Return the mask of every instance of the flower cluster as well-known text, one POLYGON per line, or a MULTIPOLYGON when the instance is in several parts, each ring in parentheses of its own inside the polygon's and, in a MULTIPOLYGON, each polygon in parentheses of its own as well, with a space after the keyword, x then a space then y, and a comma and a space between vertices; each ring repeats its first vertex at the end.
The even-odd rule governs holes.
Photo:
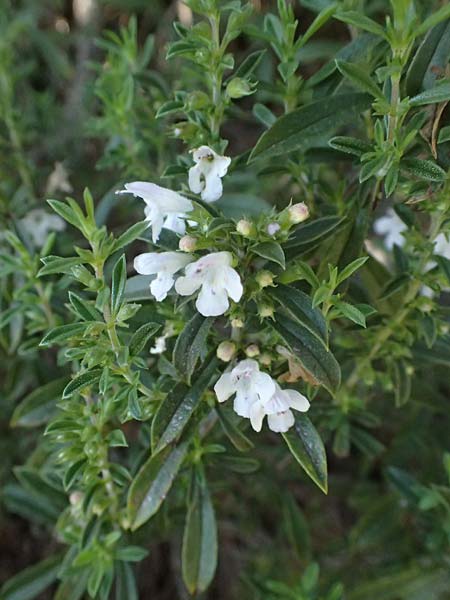
MULTIPOLYGON (((204 316, 217 316, 225 313, 229 307, 229 297, 237 303, 242 295, 243 289, 240 277, 232 267, 233 258, 230 252, 216 252, 208 254, 196 260, 189 252, 194 250, 195 244, 180 244, 181 252, 154 252, 141 254, 134 260, 134 267, 137 272, 144 275, 156 275, 150 285, 150 291, 157 301, 163 301, 174 285, 177 293, 183 296, 189 296, 200 290, 196 302, 197 310, 204 316), (186 269, 184 276, 175 277, 182 269, 186 269)), ((164 227, 182 235, 186 230, 186 220, 193 207, 192 202, 178 193, 149 182, 134 182, 125 184, 125 189, 117 193, 130 193, 143 199, 146 205, 145 212, 146 218, 152 228, 152 240, 156 244, 164 227)), ((221 179, 227 172, 231 159, 217 154, 208 146, 202 146, 192 152, 195 165, 189 170, 189 188, 194 193, 200 193, 203 200, 212 203, 221 197, 223 189, 221 179)))
POLYGON ((260 371, 258 363, 250 358, 239 362, 230 372, 223 373, 215 385, 214 389, 219 402, 223 402, 235 395, 233 408, 238 415, 249 419, 253 428, 257 432, 261 431, 263 420, 267 416, 269 428, 275 432, 286 432, 294 425, 295 419, 291 409, 306 413, 310 405, 306 397, 295 390, 289 389, 283 389, 266 373, 260 371))

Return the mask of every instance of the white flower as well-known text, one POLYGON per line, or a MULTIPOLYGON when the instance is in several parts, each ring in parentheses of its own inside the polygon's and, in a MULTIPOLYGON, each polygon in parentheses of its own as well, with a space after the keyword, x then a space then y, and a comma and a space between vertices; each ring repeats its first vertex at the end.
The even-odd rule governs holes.
POLYGON ((445 234, 441 233, 435 238, 434 253, 444 257, 450 260, 450 243, 447 238, 445 234))
POLYGON ((253 429, 258 432, 261 430, 264 417, 267 416, 269 428, 276 433, 288 431, 295 424, 295 418, 291 409, 297 410, 301 412, 306 412, 309 408, 310 404, 306 397, 297 391, 290 389, 283 389, 274 381, 275 391, 269 400, 260 400, 252 404, 250 411, 250 419, 253 429))
POLYGON ((267 374, 259 371, 259 364, 254 360, 248 359, 239 362, 230 372, 223 373, 214 386, 214 390, 219 402, 225 401, 235 394, 234 404, 233 408, 238 415, 249 419, 252 405, 259 402, 268 402, 275 391, 275 383, 271 377, 267 374))
POLYGON ((407 228, 406 224, 404 223, 392 208, 390 208, 383 217, 377 219, 374 224, 374 230, 376 234, 384 237, 384 243, 387 249, 391 250, 394 245, 403 246, 404 242, 404 238, 402 234, 407 228))
POLYGON ((176 292, 183 296, 191 295, 201 287, 196 303, 197 310, 204 316, 217 316, 225 313, 229 306, 229 297, 237 303, 243 294, 243 287, 238 273, 231 267, 232 261, 232 253, 224 252, 211 253, 188 265, 185 270, 185 275, 178 278, 175 284, 176 292))
POLYGON ((225 176, 231 162, 231 158, 219 155, 213 150, 207 146, 202 146, 193 151, 193 159, 196 164, 189 169, 189 187, 192 192, 197 194, 201 193, 201 198, 207 202, 212 202, 216 201, 221 197, 223 189, 221 178, 225 176))
POLYGON ((38 248, 42 248, 46 241, 49 233, 52 231, 63 231, 66 226, 64 220, 57 215, 49 213, 42 209, 37 208, 28 212, 26 216, 19 221, 26 232, 31 238, 34 245, 38 248))
POLYGON ((193 208, 191 201, 183 196, 171 190, 164 188, 153 183, 137 181, 125 184, 125 189, 116 193, 130 193, 144 200, 146 204, 145 213, 147 219, 152 228, 152 239, 155 244, 158 240, 163 227, 181 234, 185 234, 185 223, 186 213, 190 212, 193 208))
POLYGON ((151 348, 150 349, 150 353, 153 354, 160 354, 164 353, 167 348, 166 340, 168 336, 165 334, 161 336, 160 336, 155 339, 155 343, 153 347, 151 348))
POLYGON ((174 274, 192 261, 192 257, 183 253, 173 252, 163 252, 161 253, 144 253, 136 257, 134 261, 134 267, 137 272, 144 275, 158 275, 150 284, 150 289, 152 294, 158 302, 165 299, 169 290, 171 289, 174 283, 174 274))

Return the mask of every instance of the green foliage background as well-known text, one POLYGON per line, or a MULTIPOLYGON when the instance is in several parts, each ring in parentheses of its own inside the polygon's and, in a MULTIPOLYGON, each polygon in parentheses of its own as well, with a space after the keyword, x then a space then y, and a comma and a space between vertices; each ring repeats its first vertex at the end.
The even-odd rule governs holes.
MULTIPOLYGON (((379 314, 371 317, 375 332, 385 314, 398 335, 388 340, 353 336, 359 318, 344 306, 335 317, 352 319, 334 331, 333 344, 342 369, 343 392, 338 403, 319 395, 309 412, 326 445, 328 458, 328 496, 315 486, 273 435, 252 436, 255 447, 250 456, 235 463, 211 452, 207 465, 210 491, 218 520, 219 554, 217 576, 203 598, 281 600, 440 600, 450 599, 450 492, 448 303, 445 295, 428 317, 424 299, 418 301, 413 318, 397 323, 410 280, 433 285, 442 290, 449 265, 440 261, 439 281, 422 281, 416 258, 427 244, 412 225, 406 250, 394 253, 394 276, 372 258, 362 269, 360 278, 350 284, 349 297, 356 305, 373 304, 379 314)), ((180 17, 176 2, 157 0, 100 0, 86 22, 74 10, 74 3, 61 0, 4 0, 0 9, 0 228, 20 232, 20 220, 34 207, 46 207, 46 197, 62 200, 68 193, 50 181, 56 163, 63 163, 75 199, 81 199, 87 186, 95 199, 96 221, 118 235, 143 217, 135 201, 114 194, 125 182, 141 179, 175 184, 187 172, 187 148, 204 143, 204 126, 195 121, 202 108, 205 75, 177 54, 175 23, 180 17)), ((413 196, 436 198, 429 214, 448 202, 449 145, 444 133, 433 157, 429 142, 436 114, 419 115, 417 129, 407 121, 417 139, 412 152, 394 156, 392 174, 384 180, 378 175, 392 143, 378 145, 374 114, 383 114, 387 91, 370 74, 386 65, 389 44, 348 16, 349 11, 369 16, 381 26, 393 7, 382 0, 337 2, 347 18, 329 19, 301 49, 275 47, 263 26, 264 15, 277 12, 276 2, 260 0, 231 48, 237 66, 250 54, 264 49, 249 80, 256 92, 229 106, 216 141, 229 140, 227 154, 241 157, 219 204, 228 219, 257 214, 271 206, 283 210, 292 196, 308 203, 315 218, 335 218, 317 250, 313 243, 306 256, 323 281, 331 259, 341 269, 361 255, 363 241, 378 210, 393 193, 402 203, 413 196), (293 109, 331 95, 339 85, 353 103, 354 122, 339 117, 350 108, 331 99, 327 118, 335 129, 318 143, 307 126, 314 120, 314 110, 290 121, 293 109), (288 113, 266 136, 260 137, 284 110, 288 113), (356 115, 369 109, 372 101, 380 104, 359 121, 356 115), (367 76, 352 68, 354 62, 365 64, 367 76), (362 169, 361 182, 359 156, 371 151, 362 169), (302 81, 289 75, 293 60, 302 81), (346 136, 328 140, 338 133, 360 139, 362 147, 346 136), (360 198, 373 198, 369 211, 360 198)), ((52 593, 64 546, 52 532, 67 499, 55 480, 35 481, 49 454, 50 439, 41 436, 47 419, 70 376, 55 349, 36 349, 51 321, 41 308, 52 303, 61 312, 69 284, 64 281, 31 292, 25 281, 42 265, 34 254, 21 273, 8 274, 0 283, 2 323, 0 346, 0 478, 2 485, 0 516, 0 583, 43 559, 49 559, 3 592, 2 600, 51 597, 72 598, 67 590, 52 593), (16 408, 34 389, 47 385, 48 402, 28 423, 16 408), (11 317, 8 311, 14 300, 27 308, 11 317)), ((180 549, 188 481, 174 491, 170 509, 165 504, 150 525, 137 532, 133 543, 150 549, 136 569, 140 598, 171 599, 188 597, 181 578, 180 549)), ((417 96, 434 83, 432 70, 411 67, 426 30, 412 42, 403 72, 404 96, 415 96, 414 110, 430 101, 417 96)), ((307 31, 317 13, 332 4, 326 0, 292 2, 301 33, 307 31)), ((449 20, 437 24, 435 50, 441 54, 444 75, 448 75, 449 20)), ((73 228, 57 238, 51 253, 69 257, 80 236, 73 228)), ((419 24, 447 4, 425 0, 415 3, 419 24)), ((431 102, 440 103, 439 127, 447 127, 449 90, 443 89, 431 102)), ((137 464, 150 432, 144 432, 130 462, 137 464)), ((402 204, 404 221, 415 218, 414 206, 402 204)), ((301 233, 290 245, 292 254, 302 243, 301 233)), ((133 598, 127 591, 115 589, 116 598, 133 598)), ((312 283, 319 305, 321 289, 312 283)))

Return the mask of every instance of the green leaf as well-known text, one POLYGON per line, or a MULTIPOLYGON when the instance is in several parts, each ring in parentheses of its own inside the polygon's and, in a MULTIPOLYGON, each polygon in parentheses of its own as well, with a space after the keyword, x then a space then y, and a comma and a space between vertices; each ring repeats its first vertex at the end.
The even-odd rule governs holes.
POLYGON ((113 314, 117 314, 122 302, 127 277, 126 268, 126 259, 124 254, 117 261, 113 267, 111 285, 111 306, 113 314))
POLYGON ((222 427, 225 433, 233 445, 236 449, 242 452, 246 452, 255 446, 230 419, 226 415, 223 409, 217 404, 215 408, 217 414, 222 427))
POLYGON ((62 560, 62 555, 54 555, 24 570, 6 582, 2 587, 0 591, 2 600, 31 600, 38 597, 50 586, 56 581, 62 560))
POLYGON ((415 32, 416 36, 420 36, 426 32, 431 28, 434 27, 443 21, 450 18, 450 5, 446 4, 439 9, 435 11, 427 18, 426 18, 422 24, 418 26, 417 30, 415 32))
POLYGON ((139 600, 135 576, 132 567, 128 563, 120 562, 115 567, 116 576, 115 585, 115 600, 139 600))
POLYGON ((422 179, 429 181, 435 181, 437 182, 445 180, 447 176, 445 171, 437 164, 430 160, 422 160, 415 158, 406 158, 401 160, 400 166, 404 170, 422 179))
POLYGON ((410 282, 410 278, 409 274, 404 273, 397 276, 390 280, 382 290, 378 300, 385 300, 399 291, 410 282))
POLYGON ((393 362, 393 378, 395 398, 395 404, 398 408, 407 403, 410 397, 412 384, 411 380, 411 376, 408 372, 407 365, 404 360, 399 359, 393 362))
POLYGON ((60 400, 64 389, 68 382, 68 377, 62 377, 48 383, 34 390, 23 399, 14 411, 11 420, 11 427, 35 427, 46 423, 53 415, 56 409, 56 402, 60 400))
POLYGON ((206 590, 213 579, 217 564, 217 527, 213 508, 208 489, 204 480, 198 481, 196 477, 188 508, 183 540, 182 551, 182 568, 183 580, 190 594, 200 593, 206 590))
POLYGON ((67 499, 65 494, 60 489, 55 487, 45 475, 36 469, 24 466, 14 468, 14 473, 21 484, 31 495, 46 502, 57 514, 65 508, 67 503, 67 499))
POLYGON ((323 8, 320 12, 314 19, 305 32, 301 37, 299 41, 298 47, 303 47, 308 40, 325 24, 336 11, 337 7, 337 3, 332 3, 332 4, 323 8))
POLYGON ((99 311, 95 308, 93 304, 82 298, 69 290, 69 300, 77 315, 86 321, 103 321, 103 318, 99 311))
POLYGON ((444 143, 445 142, 450 141, 450 126, 445 126, 440 129, 438 139, 438 144, 444 143))
POLYGON ((371 151, 372 147, 370 144, 362 140, 356 138, 343 136, 335 136, 328 141, 329 145, 333 148, 344 153, 350 154, 359 157, 368 152, 371 151))
POLYGON ((266 50, 264 49, 253 52, 247 56, 234 73, 233 77, 243 78, 244 79, 250 76, 257 67, 265 54, 266 50))
POLYGON ((336 60, 336 65, 341 74, 349 80, 353 84, 362 91, 368 93, 382 102, 386 102, 386 99, 381 90, 375 82, 370 76, 367 71, 367 68, 365 69, 352 62, 341 60, 336 60))
POLYGON ((139 562, 145 559, 148 555, 148 550, 142 547, 138 546, 127 546, 116 550, 115 555, 116 560, 128 562, 139 562))
POLYGON ((450 80, 440 80, 434 87, 426 90, 412 97, 409 101, 410 106, 419 106, 443 102, 450 100, 450 80))
POLYGON ((175 344, 172 357, 174 366, 183 377, 189 384, 197 363, 204 355, 207 348, 206 344, 208 335, 215 319, 210 317, 205 318, 197 312, 192 319, 186 324, 183 330, 178 337, 175 344))
POLYGON ((132 483, 128 494, 127 507, 132 531, 136 530, 155 514, 159 509, 163 501, 166 497, 181 466, 186 455, 189 442, 185 442, 174 448, 166 447, 163 451, 151 456, 139 471, 132 483))
POLYGON ((64 474, 63 484, 65 492, 69 490, 75 482, 79 474, 87 462, 87 458, 83 458, 71 464, 64 474))
POLYGON ((250 156, 250 162, 256 158, 266 158, 275 156, 284 155, 295 150, 306 150, 319 142, 321 142, 340 126, 350 122, 354 122, 356 115, 370 107, 371 99, 369 95, 358 93, 347 93, 321 99, 291 112, 279 118, 270 129, 265 132, 258 141, 250 156))
POLYGON ((285 270, 285 257, 284 252, 281 246, 276 242, 268 241, 270 242, 263 242, 251 247, 251 251, 259 256, 277 264, 285 270))
POLYGON ((356 11, 349 10, 341 12, 335 15, 335 18, 349 24, 374 34, 381 37, 385 38, 386 36, 384 29, 376 22, 362 14, 356 11))
POLYGON ((323 385, 331 394, 339 387, 341 375, 339 365, 333 355, 315 335, 298 322, 292 320, 282 315, 276 313, 275 320, 271 325, 284 340, 308 374, 314 383, 323 385))
POLYGON ((365 328, 366 328, 366 320, 365 316, 357 307, 346 302, 337 302, 335 306, 341 313, 344 316, 353 322, 365 328))
POLYGON ((445 277, 447 281, 447 282, 450 286, 450 260, 444 256, 436 255, 435 254, 434 258, 442 273, 445 277))
POLYGON ((317 431, 311 421, 306 415, 299 413, 295 413, 296 417, 295 425, 286 433, 282 434, 292 454, 308 475, 326 495, 328 490, 327 465, 327 461, 325 449, 322 441, 317 431))
POLYGON ((154 336, 163 325, 160 323, 149 322, 141 326, 133 335, 129 342, 129 351, 131 356, 136 356, 143 350, 150 338, 154 336))
POLYGON ((338 284, 341 283, 352 275, 358 270, 365 264, 369 257, 365 256, 366 257, 361 257, 356 259, 346 266, 340 273, 338 277, 338 284))
POLYGON ((66 258, 55 256, 48 256, 40 260, 45 265, 38 271, 38 277, 58 273, 58 274, 65 273, 70 273, 73 266, 79 265, 85 262, 82 258, 78 257, 70 257, 66 258))
POLYGON ((291 259, 318 246, 326 239, 336 234, 339 229, 346 221, 345 217, 331 216, 317 219, 308 223, 304 223, 297 227, 294 233, 284 245, 286 256, 291 259))
POLYGON ((154 452, 159 452, 178 437, 182 432, 198 405, 205 391, 208 387, 212 377, 217 367, 218 361, 214 356, 206 360, 204 365, 191 387, 181 383, 174 388, 161 403, 154 416, 151 431, 151 441, 154 452))
POLYGON ((114 243, 113 250, 114 252, 128 245, 134 241, 138 238, 148 229, 149 225, 148 221, 143 221, 134 224, 117 238, 114 243))
POLYGON ((153 275, 137 275, 128 279, 125 287, 124 298, 130 302, 146 300, 152 300, 153 298, 150 292, 150 283, 156 277, 153 275))
POLYGON ((328 343, 328 333, 326 320, 320 310, 313 308, 311 298, 306 294, 290 286, 278 285, 276 288, 270 289, 268 293, 298 322, 306 328, 326 346, 328 343))
POLYGON ((104 369, 98 368, 97 368, 84 372, 74 378, 65 388, 63 392, 63 399, 65 399, 76 393, 80 392, 81 390, 98 382, 104 369))
POLYGON ((434 84, 439 72, 443 72, 448 61, 450 52, 450 22, 446 21, 437 25, 427 32, 427 34, 417 50, 409 66, 406 78, 406 92, 410 97, 418 93, 423 89, 429 89, 434 84))
POLYGON ((82 230, 82 214, 80 208, 78 211, 73 207, 68 204, 61 202, 61 201, 49 199, 47 201, 51 208, 65 220, 77 228, 82 230))
POLYGON ((50 346, 57 343, 61 343, 73 338, 83 335, 86 330, 86 323, 73 323, 71 324, 63 325, 50 330, 41 341, 39 345, 42 346, 50 346))

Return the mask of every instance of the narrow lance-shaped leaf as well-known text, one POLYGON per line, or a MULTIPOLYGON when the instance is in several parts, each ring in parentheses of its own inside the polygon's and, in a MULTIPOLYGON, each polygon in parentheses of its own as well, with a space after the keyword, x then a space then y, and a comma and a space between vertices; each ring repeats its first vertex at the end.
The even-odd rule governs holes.
POLYGON ((0 591, 1 600, 32 600, 40 597, 46 589, 56 581, 62 560, 62 555, 54 555, 22 571, 4 584, 0 591))
POLYGON ((126 259, 124 254, 117 261, 112 271, 111 292, 111 305, 112 311, 115 315, 120 308, 125 288, 126 280, 126 259))
POLYGON ((163 451, 150 457, 139 471, 132 483, 129 491, 127 503, 128 513, 133 531, 141 526, 157 512, 168 493, 187 453, 188 442, 184 442, 175 448, 166 447, 163 451))
POLYGON ((284 269, 286 265, 284 252, 281 246, 276 242, 270 242, 263 242, 256 245, 251 248, 251 251, 259 256, 277 264, 284 269))
POLYGON ((339 387, 341 377, 339 365, 332 353, 311 332, 298 322, 288 318, 283 315, 276 313, 272 326, 286 343, 308 375, 311 383, 322 385, 332 393, 339 387))
POLYGON ((60 400, 62 393, 68 382, 68 377, 62 377, 41 386, 34 390, 24 398, 14 411, 11 420, 11 426, 15 427, 19 426, 24 427, 33 427, 41 425, 47 422, 53 414, 56 409, 56 402, 60 400))
POLYGON ((270 157, 284 155, 295 150, 306 150, 333 133, 338 127, 346 123, 354 121, 356 115, 370 107, 371 99, 370 95, 359 93, 342 94, 319 100, 291 112, 279 118, 269 130, 264 133, 258 141, 251 155, 250 160, 260 157, 270 157))
POLYGON ((197 407, 201 399, 204 392, 208 387, 212 377, 217 367, 218 362, 216 358, 211 357, 206 360, 202 370, 194 382, 191 387, 182 384, 178 384, 161 403, 153 419, 151 433, 152 448, 156 451, 160 451, 177 438, 181 433, 197 407))
POLYGON ((194 477, 193 488, 188 508, 183 540, 182 553, 182 569, 183 579, 188 590, 192 594, 205 591, 213 579, 217 563, 217 526, 209 492, 204 477, 194 477))
POLYGON ((327 463, 326 452, 322 441, 317 431, 311 421, 306 415, 296 413, 296 418, 295 425, 286 433, 282 434, 292 454, 308 475, 318 486, 325 494, 328 490, 327 463))
POLYGON ((160 323, 149 322, 141 326, 133 335, 129 343, 129 347, 130 355, 134 356, 138 354, 143 350, 149 339, 153 337, 162 326, 162 324, 160 323))
POLYGON ((186 380, 189 383, 197 363, 205 351, 207 338, 215 318, 209 317, 205 318, 197 312, 192 319, 186 324, 183 330, 178 337, 173 352, 173 362, 176 369, 186 380))
POLYGON ((341 74, 362 91, 366 92, 379 100, 386 102, 386 99, 381 90, 364 68, 354 63, 342 60, 336 60, 336 65, 341 74))

